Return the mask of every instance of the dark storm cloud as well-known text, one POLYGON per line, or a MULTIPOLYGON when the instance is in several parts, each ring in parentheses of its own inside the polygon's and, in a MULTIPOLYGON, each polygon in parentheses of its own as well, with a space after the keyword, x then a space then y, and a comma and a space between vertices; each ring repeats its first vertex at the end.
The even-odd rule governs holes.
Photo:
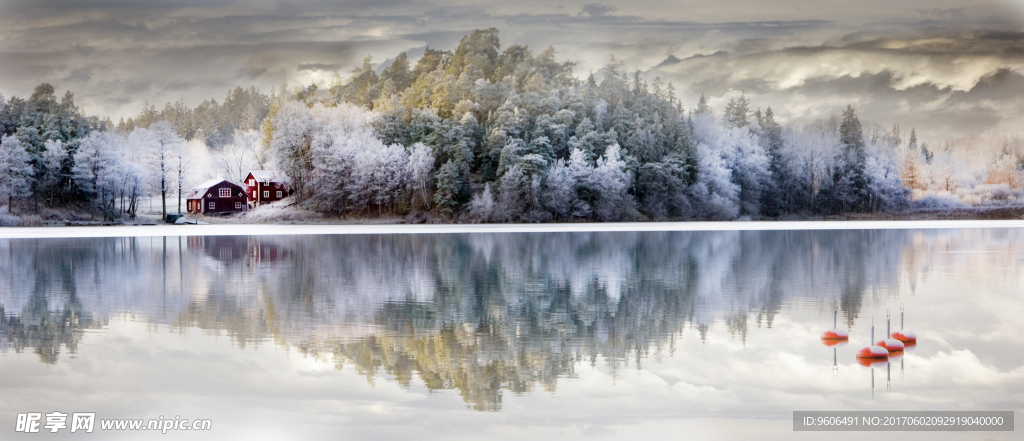
POLYGON ((285 81, 294 84, 326 80, 336 71, 343 75, 370 53, 376 63, 386 63, 402 50, 417 58, 426 46, 452 50, 462 36, 477 28, 498 27, 504 45, 525 44, 535 51, 553 45, 562 60, 575 62, 580 76, 599 69, 613 56, 626 70, 639 69, 672 81, 690 106, 703 91, 718 106, 744 91, 760 105, 772 105, 781 117, 797 122, 826 115, 854 102, 867 119, 934 122, 936 133, 963 133, 1012 126, 1020 114, 1011 103, 1023 86, 1015 79, 1024 69, 1020 14, 1013 4, 980 0, 909 0, 894 6, 890 0, 850 2, 731 0, 635 0, 630 2, 585 0, 504 2, 489 0, 351 0, 347 1, 207 0, 17 0, 0 2, 0 94, 25 96, 41 81, 50 81, 59 89, 71 89, 88 112, 116 117, 137 113, 143 101, 158 104, 183 98, 191 105, 239 86, 255 85, 264 91, 285 81), (947 108, 970 109, 977 117, 947 120, 947 108))

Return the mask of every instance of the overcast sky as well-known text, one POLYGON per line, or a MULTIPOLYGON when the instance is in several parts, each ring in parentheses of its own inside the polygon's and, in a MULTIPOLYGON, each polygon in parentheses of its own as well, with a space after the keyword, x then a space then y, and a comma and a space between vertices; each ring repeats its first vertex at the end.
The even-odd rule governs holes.
POLYGON ((522 1, 470 0, 254 0, 3 0, 0 4, 0 91, 5 97, 29 95, 36 84, 50 82, 61 91, 70 89, 89 114, 109 115, 113 119, 137 113, 145 100, 158 106, 182 98, 192 107, 210 96, 221 101, 230 88, 253 85, 266 92, 283 81, 308 83, 348 71, 368 54, 381 63, 406 50, 414 58, 427 46, 452 50, 462 36, 476 28, 498 27, 503 45, 526 44, 537 51, 553 45, 562 60, 576 61, 578 76, 600 68, 613 56, 627 67, 672 81, 690 108, 702 92, 720 112, 728 99, 744 91, 757 107, 771 106, 783 120, 802 124, 854 104, 863 120, 917 127, 923 138, 935 140, 981 133, 1017 134, 1024 120, 1024 0, 791 0, 779 1, 745 0, 522 1))

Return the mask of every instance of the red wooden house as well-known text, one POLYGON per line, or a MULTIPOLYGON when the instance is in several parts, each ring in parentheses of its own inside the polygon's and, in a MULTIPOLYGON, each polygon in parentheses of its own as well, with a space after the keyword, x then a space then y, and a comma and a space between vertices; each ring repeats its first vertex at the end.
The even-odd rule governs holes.
POLYGON ((225 180, 211 180, 196 187, 186 196, 187 206, 187 212, 195 214, 219 214, 244 211, 248 209, 246 191, 240 186, 225 180))
POLYGON ((253 170, 247 176, 245 180, 246 192, 250 202, 254 206, 274 202, 288 196, 288 178, 282 171, 253 170))

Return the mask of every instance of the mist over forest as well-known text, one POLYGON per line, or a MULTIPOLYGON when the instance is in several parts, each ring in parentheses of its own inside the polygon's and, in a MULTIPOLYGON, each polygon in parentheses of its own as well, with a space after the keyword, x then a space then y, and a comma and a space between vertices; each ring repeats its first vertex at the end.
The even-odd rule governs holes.
POLYGON ((182 212, 182 195, 200 182, 219 177, 240 183, 250 170, 281 170, 291 179, 290 208, 330 217, 435 219, 460 222, 545 222, 802 218, 841 214, 963 209, 974 206, 1017 205, 1023 196, 1024 144, 1018 137, 990 135, 926 144, 914 127, 901 127, 898 123, 862 121, 854 105, 836 108, 832 116, 801 125, 779 122, 770 103, 753 102, 741 93, 721 109, 712 108, 703 95, 696 103, 683 103, 673 84, 613 61, 600 70, 582 76, 571 62, 560 61, 556 49, 501 44, 498 29, 490 28, 466 34, 455 49, 427 48, 417 60, 402 52, 378 65, 369 56, 349 73, 308 85, 283 84, 267 92, 238 86, 219 102, 212 98, 192 108, 182 100, 159 107, 147 104, 136 116, 118 121, 83 114, 70 90, 60 97, 53 84, 40 84, 29 97, 0 98, 0 224, 30 224, 55 209, 80 210, 110 220, 135 219, 141 199, 156 197, 163 201, 162 214, 182 212))

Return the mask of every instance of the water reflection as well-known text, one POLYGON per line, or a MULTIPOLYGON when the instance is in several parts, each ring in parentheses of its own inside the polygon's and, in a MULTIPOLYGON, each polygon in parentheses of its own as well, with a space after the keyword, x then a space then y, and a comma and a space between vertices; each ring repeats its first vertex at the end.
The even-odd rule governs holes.
MULTIPOLYGON (((608 363, 613 372, 641 367, 653 353, 673 353, 680 333, 697 332, 704 339, 713 326, 725 326, 735 340, 744 343, 753 328, 771 328, 779 313, 803 311, 830 318, 836 304, 842 328, 855 329, 871 299, 911 295, 919 274, 944 260, 964 257, 935 250, 961 250, 1019 241, 1016 230, 965 232, 871 230, 867 231, 687 232, 225 237, 0 240, 0 344, 0 351, 35 352, 44 363, 57 363, 62 351, 72 355, 88 329, 102 329, 111 317, 127 317, 184 332, 192 328, 227 336, 240 347, 284 344, 342 367, 353 366, 371 382, 383 372, 407 387, 417 378, 432 390, 456 389, 471 408, 487 411, 501 410, 503 392, 519 394, 539 389, 555 391, 560 378, 574 377, 579 364, 608 363)), ((833 367, 842 355, 833 349, 833 367)))

